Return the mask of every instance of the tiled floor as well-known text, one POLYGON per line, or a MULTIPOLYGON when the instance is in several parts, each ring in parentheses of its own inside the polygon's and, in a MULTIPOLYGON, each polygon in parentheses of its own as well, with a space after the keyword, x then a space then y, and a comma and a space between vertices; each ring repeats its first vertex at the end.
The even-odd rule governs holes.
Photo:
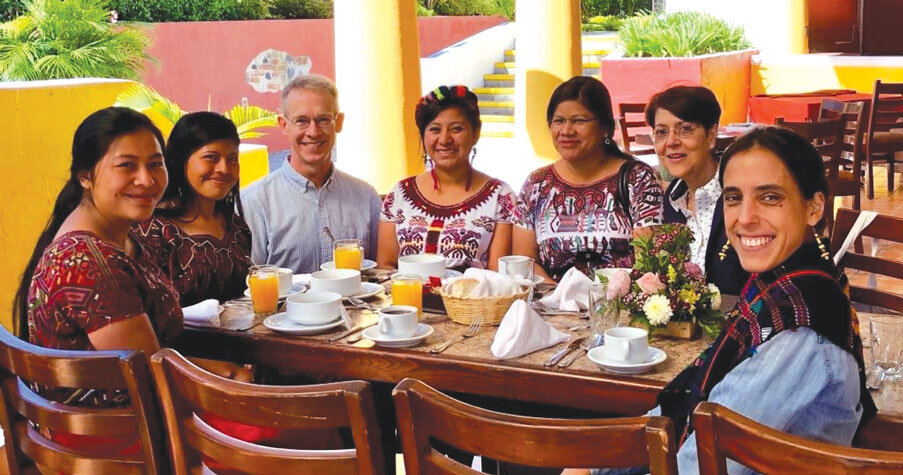
MULTIPOLYGON (((903 217, 903 176, 898 173, 895 177, 895 190, 890 194, 887 189, 886 172, 885 167, 875 168, 875 198, 871 200, 867 199, 863 188, 861 206, 863 210, 872 210, 882 214, 903 217)), ((903 243, 895 243, 881 240, 878 245, 878 256, 897 261, 903 261, 903 243)), ((903 276, 896 278, 877 276, 877 288, 903 295, 903 276)), ((852 270, 848 275, 853 285, 866 286, 871 274, 852 270)), ((836 207, 852 207, 852 197, 836 198, 836 207)), ((870 252, 869 243, 865 242, 866 252, 870 252)))

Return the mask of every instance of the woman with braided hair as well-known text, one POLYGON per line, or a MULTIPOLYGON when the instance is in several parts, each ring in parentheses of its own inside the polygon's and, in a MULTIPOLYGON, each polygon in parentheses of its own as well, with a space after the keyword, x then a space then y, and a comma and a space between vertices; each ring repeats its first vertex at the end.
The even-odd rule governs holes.
POLYGON ((415 120, 421 136, 427 171, 400 181, 385 197, 380 215, 378 261, 379 267, 396 268, 399 256, 424 253, 444 255, 448 269, 471 267, 497 269, 497 259, 511 253, 511 230, 516 197, 509 186, 474 169, 472 163, 476 153, 475 145, 480 136, 481 124, 477 96, 464 85, 439 87, 422 97, 415 110, 415 120))

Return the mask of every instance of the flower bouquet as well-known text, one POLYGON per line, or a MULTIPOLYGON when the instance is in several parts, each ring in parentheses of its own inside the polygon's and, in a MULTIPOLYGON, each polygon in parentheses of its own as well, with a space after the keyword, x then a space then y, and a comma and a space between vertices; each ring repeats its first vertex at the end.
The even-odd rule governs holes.
POLYGON ((630 273, 622 271, 607 275, 597 271, 597 278, 608 286, 608 299, 619 299, 619 306, 628 313, 630 325, 641 325, 651 332, 664 328, 669 322, 685 322, 698 324, 706 334, 714 336, 718 334, 724 321, 724 316, 720 310, 721 296, 719 289, 713 284, 706 284, 704 276, 699 266, 690 261, 690 245, 693 239, 692 231, 686 226, 681 224, 665 224, 657 228, 648 236, 635 238, 632 242, 635 253, 635 264, 630 273))

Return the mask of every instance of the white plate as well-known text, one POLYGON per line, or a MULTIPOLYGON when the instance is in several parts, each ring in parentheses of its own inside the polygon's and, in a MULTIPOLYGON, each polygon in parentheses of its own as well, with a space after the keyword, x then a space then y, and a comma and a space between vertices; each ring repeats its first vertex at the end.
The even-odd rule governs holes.
POLYGON ((381 284, 375 283, 366 282, 362 282, 359 292, 351 296, 355 298, 361 299, 375 296, 380 292, 384 290, 384 288, 381 284))
POLYGON ((373 340, 377 344, 381 346, 396 348, 410 347, 418 344, 425 340, 429 335, 433 333, 433 329, 429 324, 419 323, 417 332, 412 336, 403 338, 386 336, 380 333, 378 326, 374 326, 364 329, 362 333, 363 337, 373 340))
MULTIPOLYGON (((297 282, 294 282, 292 287, 290 291, 286 294, 280 294, 278 298, 281 300, 286 298, 287 296, 299 293, 303 293, 310 287, 306 284, 297 282)), ((251 298, 250 288, 248 288, 243 293, 245 297, 251 298)))
POLYGON ((590 350, 587 354, 588 358, 605 370, 610 372, 624 374, 638 374, 647 371, 656 365, 663 362, 667 359, 666 353, 662 350, 650 346, 648 358, 646 362, 638 363, 627 363, 609 360, 604 354, 604 344, 590 350))
MULTIPOLYGON (((463 276, 462 272, 452 269, 447 269, 445 273, 442 278, 442 280, 458 277, 463 276)), ((424 283, 428 282, 428 278, 422 278, 424 283)), ((390 278, 397 275, 401 273, 395 273, 390 276, 390 278)))
MULTIPOLYGON (((366 271, 372 269, 376 267, 376 262, 368 259, 364 259, 361 266, 361 271, 366 271)), ((320 265, 320 270, 330 270, 335 268, 334 261, 329 261, 320 265)))
POLYGON ((285 312, 281 312, 267 317, 263 322, 264 326, 272 330, 284 333, 303 335, 310 335, 324 332, 325 331, 342 325, 344 322, 342 318, 323 324, 313 325, 305 325, 294 322, 290 320, 285 312))

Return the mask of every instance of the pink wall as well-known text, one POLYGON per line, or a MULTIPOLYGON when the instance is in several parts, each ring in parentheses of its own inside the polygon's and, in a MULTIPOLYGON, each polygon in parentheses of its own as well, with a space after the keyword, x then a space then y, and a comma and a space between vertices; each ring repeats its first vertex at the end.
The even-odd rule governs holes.
MULTIPOLYGON (((213 110, 224 111, 247 98, 249 104, 276 110, 279 104, 279 93, 258 93, 245 82, 245 69, 254 57, 262 51, 270 48, 285 51, 293 55, 305 55, 310 57, 312 65, 310 72, 334 78, 335 74, 333 20, 281 20, 210 22, 159 23, 152 26, 149 32, 153 40, 150 52, 158 61, 149 64, 144 74, 143 82, 189 111, 207 110, 208 106, 213 110)), ((483 30, 507 21, 505 17, 491 16, 487 17, 422 17, 418 19, 418 32, 421 56, 425 57, 483 30)), ((251 141, 265 144, 274 150, 287 148, 278 132, 251 141)))

